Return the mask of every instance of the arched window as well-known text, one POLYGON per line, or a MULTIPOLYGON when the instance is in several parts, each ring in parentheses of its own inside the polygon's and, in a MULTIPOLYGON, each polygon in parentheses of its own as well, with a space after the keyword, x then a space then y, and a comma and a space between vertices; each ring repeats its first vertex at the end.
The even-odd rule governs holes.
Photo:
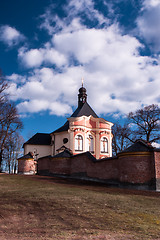
POLYGON ((107 153, 108 151, 108 139, 106 137, 102 137, 101 140, 101 152, 103 153, 107 153))
POLYGON ((94 140, 92 136, 93 135, 89 135, 87 139, 88 141, 88 147, 87 145, 88 151, 89 151, 93 153, 94 151, 94 140))
POLYGON ((75 140, 75 151, 83 151, 83 137, 80 135, 76 135, 75 140))

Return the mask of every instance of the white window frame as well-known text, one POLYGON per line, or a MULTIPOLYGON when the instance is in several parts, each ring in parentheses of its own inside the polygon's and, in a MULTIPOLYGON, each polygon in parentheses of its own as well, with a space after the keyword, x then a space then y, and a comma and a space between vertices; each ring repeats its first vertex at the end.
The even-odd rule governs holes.
POLYGON ((100 141, 101 147, 100 145, 101 149, 101 153, 108 153, 108 140, 106 136, 103 136, 101 139, 101 143, 100 141))
POLYGON ((94 138, 90 133, 87 138, 87 150, 92 153, 94 153, 94 138))
POLYGON ((81 134, 77 134, 75 137, 75 151, 80 152, 78 151, 82 152, 83 150, 83 136, 81 134))

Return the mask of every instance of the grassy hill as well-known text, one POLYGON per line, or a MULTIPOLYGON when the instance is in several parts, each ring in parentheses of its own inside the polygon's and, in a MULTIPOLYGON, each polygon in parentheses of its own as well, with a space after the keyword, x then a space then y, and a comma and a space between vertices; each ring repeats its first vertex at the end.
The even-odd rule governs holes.
POLYGON ((41 239, 45 240, 52 239, 74 239, 78 240, 85 239, 118 240, 141 239, 160 239, 160 194, 152 192, 136 191, 108 188, 103 185, 87 183, 49 177, 10 175, 0 174, 0 240, 6 239, 15 240, 19 239, 24 240, 28 239, 30 240, 41 239))

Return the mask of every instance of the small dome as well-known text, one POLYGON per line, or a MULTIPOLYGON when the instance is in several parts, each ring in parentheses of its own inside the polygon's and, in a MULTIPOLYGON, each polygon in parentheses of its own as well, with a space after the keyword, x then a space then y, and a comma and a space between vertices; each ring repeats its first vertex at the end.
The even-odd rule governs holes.
POLYGON ((79 89, 79 93, 86 93, 86 89, 83 87, 82 87, 79 89))

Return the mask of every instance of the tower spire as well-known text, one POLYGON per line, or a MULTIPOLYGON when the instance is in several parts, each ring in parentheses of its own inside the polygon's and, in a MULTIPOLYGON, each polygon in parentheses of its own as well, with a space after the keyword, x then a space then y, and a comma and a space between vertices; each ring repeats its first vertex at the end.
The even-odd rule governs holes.
POLYGON ((81 80, 82 80, 82 87, 83 89, 84 80, 83 76, 81 80))
POLYGON ((86 101, 87 103, 87 97, 86 90, 83 86, 84 82, 84 78, 80 79, 82 80, 82 86, 79 90, 78 99, 78 107, 81 108, 86 101))

